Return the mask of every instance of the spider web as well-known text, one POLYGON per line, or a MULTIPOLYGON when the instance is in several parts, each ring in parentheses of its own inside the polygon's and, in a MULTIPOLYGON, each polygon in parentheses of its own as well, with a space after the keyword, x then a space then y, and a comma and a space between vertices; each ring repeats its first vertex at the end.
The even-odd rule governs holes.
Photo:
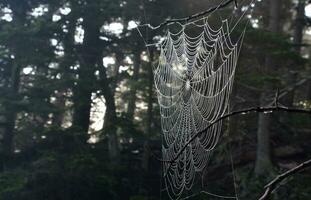
POLYGON ((229 99, 234 79, 238 56, 244 33, 242 33, 236 42, 232 42, 231 33, 227 20, 223 20, 219 27, 213 28, 205 19, 203 24, 181 25, 181 30, 175 33, 168 31, 165 41, 162 43, 160 56, 158 65, 154 72, 154 80, 157 93, 160 110, 163 139, 162 150, 163 160, 168 161, 174 160, 174 162, 163 162, 164 183, 169 195, 171 199, 179 199, 185 190, 190 190, 194 183, 196 174, 204 169, 207 165, 212 152, 218 142, 221 131, 222 121, 215 123, 215 121, 226 113, 229 105, 229 99), (199 132, 203 132, 190 143, 189 142, 194 136, 199 132), (191 31, 192 34, 186 32, 189 26, 197 31, 191 31), (207 131, 203 131, 212 124, 213 124, 207 131), (194 35, 193 32, 199 32, 194 35))

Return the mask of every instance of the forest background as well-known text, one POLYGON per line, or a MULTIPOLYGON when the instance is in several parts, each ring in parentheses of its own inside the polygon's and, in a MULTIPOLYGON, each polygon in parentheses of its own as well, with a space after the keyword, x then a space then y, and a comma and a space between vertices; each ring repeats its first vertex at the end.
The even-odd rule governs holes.
MULTIPOLYGON (((156 66, 160 49, 151 45, 148 52, 144 43, 157 43, 163 39, 165 28, 154 30, 138 25, 142 35, 137 31, 137 24, 157 25, 169 18, 178 18, 192 15, 220 2, 215 0, 17 0, 0 0, 0 200, 94 200, 98 199, 125 200, 146 200, 167 199, 161 180, 161 147, 161 121, 153 83, 152 66, 156 66)), ((255 8, 247 1, 238 1, 238 8, 232 3, 210 18, 215 21, 230 16, 238 18, 247 6, 253 15, 246 14, 236 31, 241 32, 250 19, 238 64, 236 78, 231 98, 230 109, 235 110, 268 105, 274 101, 277 89, 279 92, 279 103, 284 106, 311 109, 311 69, 310 65, 311 15, 311 6, 307 0, 257 0, 255 8)), ((204 175, 204 185, 210 193, 232 195, 237 193, 240 199, 256 199, 263 193, 265 184, 282 172, 292 168, 311 157, 311 115, 273 112, 237 115, 225 120, 221 140, 204 175)), ((273 199, 311 199, 311 171, 307 170, 291 177, 274 192, 273 199)), ((204 193, 191 199, 218 199, 204 193)), ((194 187, 194 191, 202 189, 194 187)))

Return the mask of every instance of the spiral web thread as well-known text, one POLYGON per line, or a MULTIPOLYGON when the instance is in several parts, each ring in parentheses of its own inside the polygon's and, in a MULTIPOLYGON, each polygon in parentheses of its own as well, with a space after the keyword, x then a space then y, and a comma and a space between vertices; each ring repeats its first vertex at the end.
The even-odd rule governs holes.
POLYGON ((163 141, 162 148, 163 160, 169 161, 176 159, 173 163, 163 161, 164 185, 171 199, 179 199, 185 190, 190 190, 193 186, 196 174, 202 171, 207 164, 211 154, 217 143, 221 132, 222 122, 220 121, 216 123, 189 144, 180 155, 176 158, 176 156, 195 134, 204 130, 217 119, 223 116, 228 108, 230 95, 234 79, 238 56, 244 33, 242 33, 237 42, 233 43, 227 20, 223 20, 221 26, 216 29, 211 28, 208 22, 204 20, 204 24, 192 24, 190 25, 200 29, 200 33, 194 36, 186 33, 185 30, 186 26, 182 25, 182 29, 176 33, 168 31, 167 36, 161 47, 161 51, 158 65, 154 72, 154 80, 160 107, 161 122, 163 135, 163 141))

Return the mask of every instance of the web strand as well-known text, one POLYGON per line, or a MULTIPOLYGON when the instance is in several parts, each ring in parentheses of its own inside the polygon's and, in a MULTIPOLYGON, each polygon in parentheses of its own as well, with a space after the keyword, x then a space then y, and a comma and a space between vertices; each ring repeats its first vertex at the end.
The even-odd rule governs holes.
MULTIPOLYGON (((248 21, 238 41, 232 42, 231 34, 244 17, 250 6, 248 7, 230 29, 233 17, 233 13, 229 24, 227 19, 223 20, 220 26, 216 29, 211 27, 207 20, 208 16, 202 18, 194 21, 183 24, 179 22, 173 22, 181 26, 180 31, 174 33, 167 31, 166 39, 162 43, 158 66, 154 68, 154 82, 158 98, 160 109, 162 131, 163 135, 162 140, 162 159, 174 162, 163 162, 162 168, 164 175, 163 182, 170 198, 173 199, 179 199, 185 191, 191 190, 197 172, 201 172, 207 165, 211 154, 218 142, 221 133, 222 121, 215 121, 225 115, 229 105, 229 99, 232 88, 237 62, 248 21), (187 34, 185 31, 186 27, 191 26, 202 30, 200 34, 196 35, 187 34), (205 24, 196 24, 197 21, 201 21, 205 24), (209 127, 208 131, 201 132, 209 127)), ((144 38, 137 24, 137 29, 141 37, 144 38)), ((149 44, 144 40, 149 55, 149 44)), ((218 12, 217 6, 211 13, 218 12)), ((250 0, 252 4, 256 0, 250 0)), ((237 200, 237 192, 235 187, 236 197, 237 200)), ((219 4, 223 4, 224 0, 219 4)))
POLYGON ((231 39, 227 20, 224 20, 219 28, 213 29, 207 22, 203 25, 197 25, 197 28, 201 28, 202 32, 197 35, 187 35, 184 28, 180 31, 176 33, 168 32, 166 39, 162 45, 159 60, 159 64, 155 70, 154 75, 155 88, 158 95, 158 102, 160 106, 161 121, 163 136, 163 141, 162 152, 163 160, 172 160, 176 158, 176 155, 180 154, 174 163, 163 163, 164 179, 165 186, 171 199, 177 199, 181 197, 184 191, 191 189, 195 179, 196 173, 202 171, 207 164, 211 153, 218 142, 221 131, 222 123, 221 121, 212 126, 207 132, 201 135, 184 148, 185 144, 196 134, 202 131, 220 117, 226 113, 229 103, 229 99, 233 83, 234 77, 240 46, 240 39, 234 43, 231 39))

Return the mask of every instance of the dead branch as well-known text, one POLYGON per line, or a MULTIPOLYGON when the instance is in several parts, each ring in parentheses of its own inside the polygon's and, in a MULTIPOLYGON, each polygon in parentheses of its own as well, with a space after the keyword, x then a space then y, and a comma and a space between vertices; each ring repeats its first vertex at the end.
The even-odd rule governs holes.
MULTIPOLYGON (((277 102, 276 100, 274 106, 262 107, 257 107, 234 111, 223 116, 217 119, 212 123, 205 128, 204 130, 197 133, 185 144, 172 160, 160 160, 163 162, 168 162, 170 163, 168 167, 167 171, 169 171, 172 165, 179 157, 191 142, 192 142, 198 137, 209 129, 215 124, 223 120, 232 116, 244 114, 255 113, 263 113, 280 112, 296 113, 307 114, 311 114, 311 110, 302 109, 296 108, 288 108, 283 106, 279 106, 277 102)), ((163 176, 166 177, 167 173, 163 176)))
POLYGON ((259 200, 264 200, 268 199, 273 190, 275 189, 277 185, 283 181, 285 179, 305 169, 309 167, 311 167, 311 159, 302 163, 296 167, 287 171, 284 173, 280 175, 279 175, 265 186, 265 193, 261 196, 259 200))
POLYGON ((153 26, 150 24, 144 24, 139 26, 146 26, 151 29, 154 30, 155 30, 159 29, 168 24, 176 22, 185 23, 186 23, 192 20, 197 19, 201 17, 206 15, 207 14, 214 12, 215 10, 223 8, 227 6, 231 3, 234 2, 236 8, 238 6, 237 1, 238 0, 228 0, 216 6, 209 9, 195 14, 190 16, 178 19, 168 19, 161 23, 157 26, 153 26))

